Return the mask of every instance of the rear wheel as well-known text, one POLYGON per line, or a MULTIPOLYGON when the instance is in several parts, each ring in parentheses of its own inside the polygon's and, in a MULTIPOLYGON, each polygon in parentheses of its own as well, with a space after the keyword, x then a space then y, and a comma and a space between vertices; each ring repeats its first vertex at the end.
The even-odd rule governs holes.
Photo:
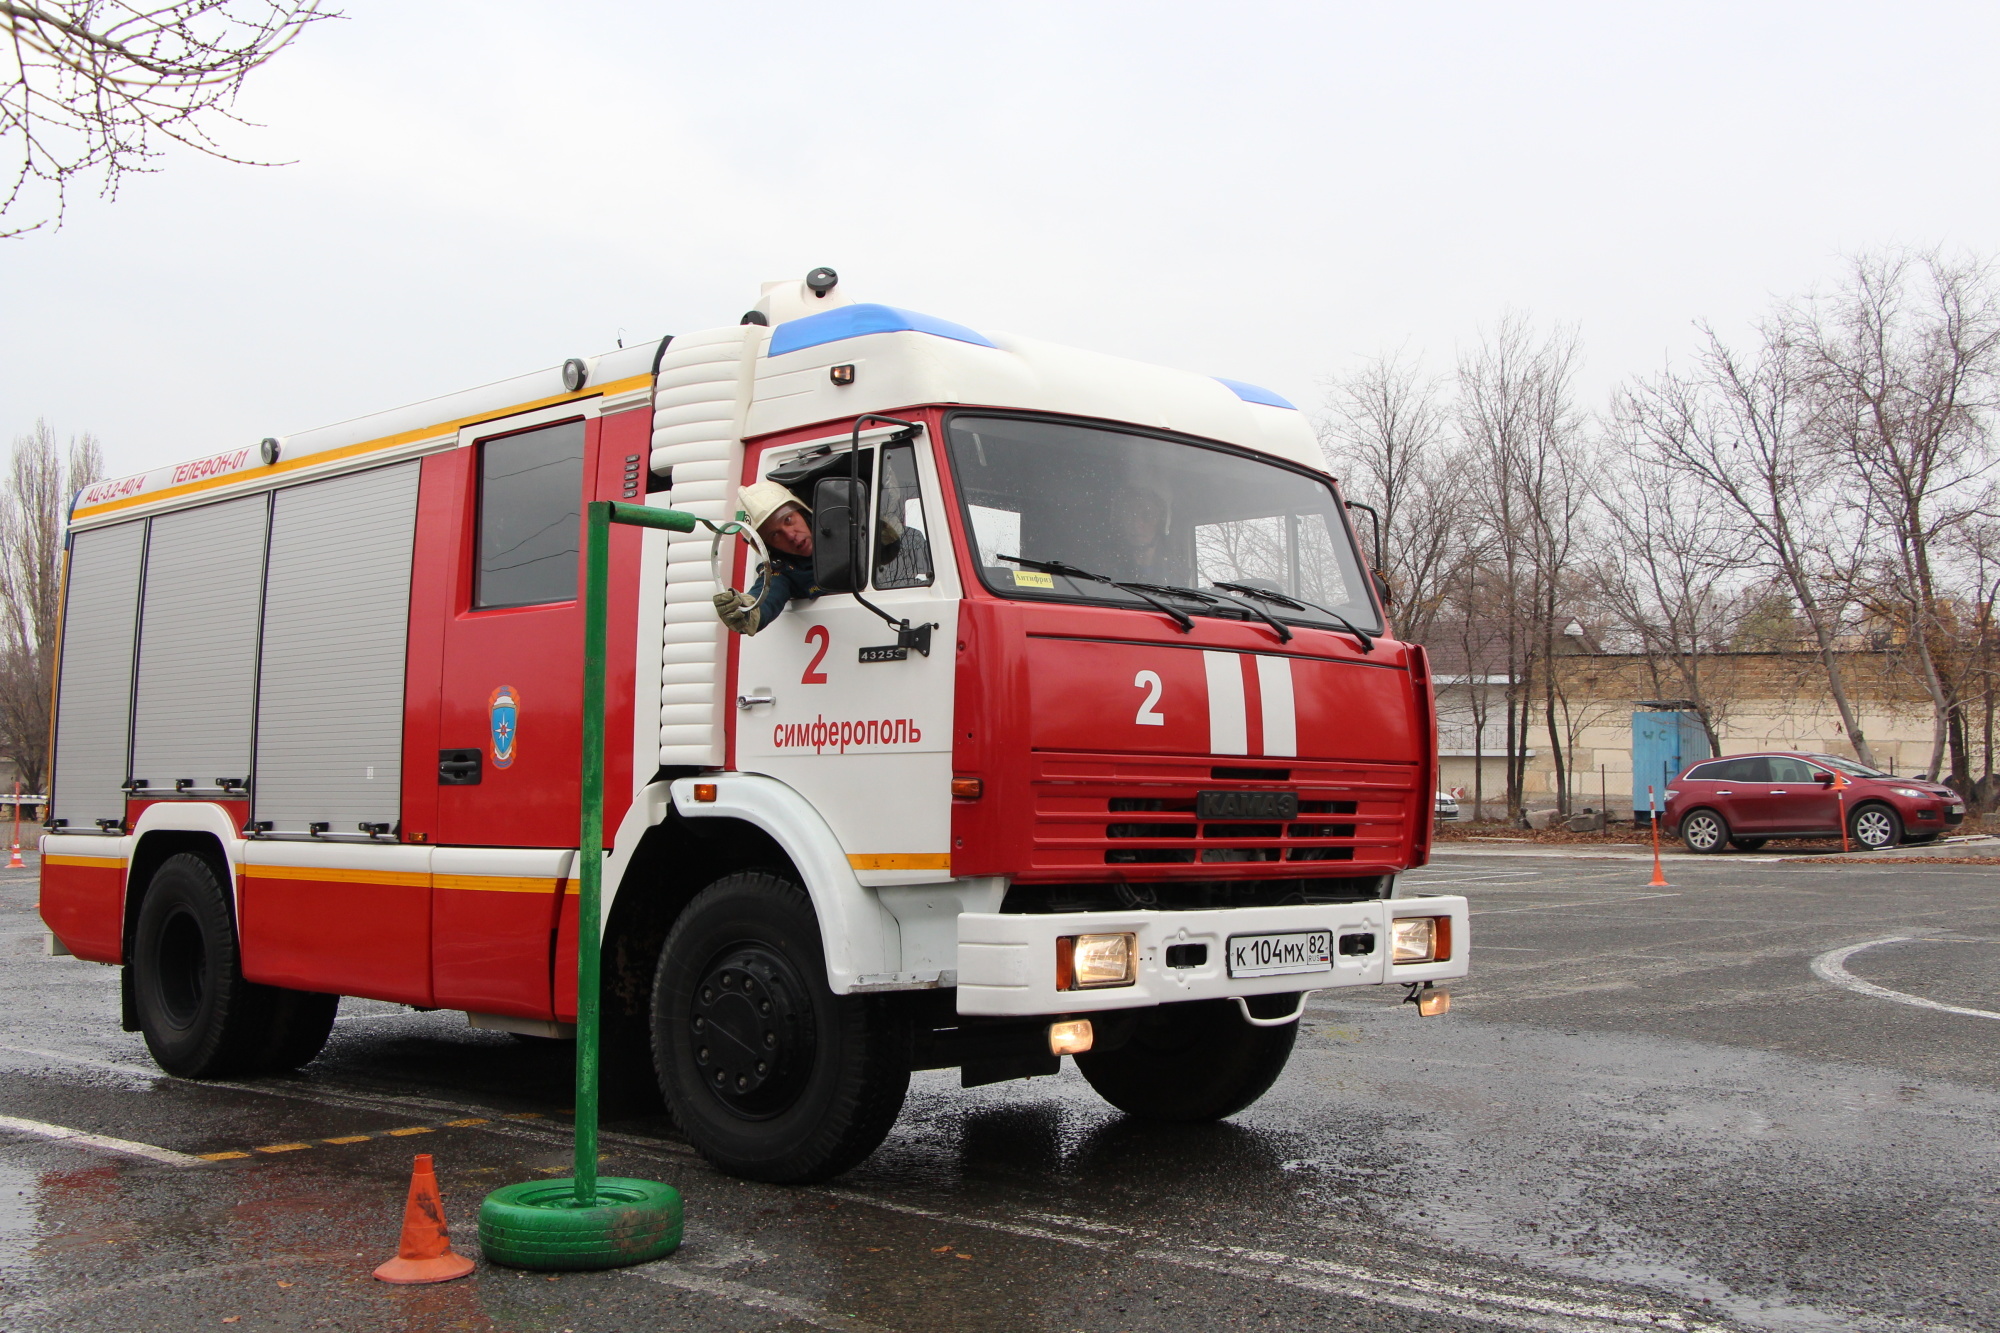
MULTIPOLYGON (((1281 1075, 1294 1045, 1298 1023, 1263 1029, 1244 1022, 1232 1000, 1164 1004, 1141 1017, 1129 1040, 1116 1048, 1074 1056, 1077 1068, 1106 1101, 1132 1116, 1178 1122, 1204 1122, 1222 1119, 1254 1103, 1281 1075)), ((1285 1013, 1297 1004, 1294 996, 1264 997, 1283 1004, 1285 1013)))
POLYGON ((1878 850, 1895 847, 1902 840, 1902 823, 1894 810, 1883 804, 1869 804, 1858 808, 1850 818, 1850 835, 1853 842, 1868 850, 1878 850))
POLYGON ((229 895, 211 863, 192 852, 170 856, 153 875, 139 912, 131 961, 137 1014, 150 1052, 163 1070, 184 1078, 211 1078, 295 1068, 316 1056, 329 1035, 339 997, 254 984, 243 979, 229 895))
POLYGON ((828 987, 819 925, 804 889, 772 874, 753 872, 727 876, 704 889, 682 913, 664 943, 654 984, 652 1038, 655 1065, 669 1110, 694 1147, 720 1169, 747 1178, 783 1183, 807 1183, 832 1177, 860 1162, 885 1139, 901 1108, 909 1080, 908 1041, 896 1010, 873 996, 833 996, 828 987))
POLYGON ((1680 831, 1681 840, 1690 851, 1704 854, 1719 853, 1731 838, 1727 822, 1715 811, 1704 809, 1693 812, 1682 820, 1680 831))
POLYGON ((1729 841, 1730 846, 1740 851, 1753 852, 1765 846, 1768 840, 1760 837, 1731 837, 1729 841))

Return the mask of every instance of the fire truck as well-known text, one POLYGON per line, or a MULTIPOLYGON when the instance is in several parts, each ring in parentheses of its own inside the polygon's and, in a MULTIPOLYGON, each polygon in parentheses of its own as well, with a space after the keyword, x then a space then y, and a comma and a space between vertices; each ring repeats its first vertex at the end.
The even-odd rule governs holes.
POLYGON ((824 1179, 866 1158, 892 1128, 913 1070, 958 1068, 965 1087, 1057 1073, 1064 1055, 1112 1105, 1137 1118, 1210 1121, 1244 1109, 1283 1071, 1307 996, 1330 988, 1399 985, 1429 1013, 1468 964, 1465 899, 1396 894, 1396 874, 1427 861, 1436 763, 1432 690, 1423 649, 1395 639, 1340 493, 1299 410, 1269 390, 853 301, 825 269, 765 288, 742 322, 605 353, 402 408, 88 486, 71 507, 40 908, 55 951, 121 967, 124 1020, 168 1073, 198 1079, 294 1069, 316 1057, 343 995, 465 1013, 474 1027, 559 1039, 576 1019, 578 856, 601 858, 605 1069, 644 1072, 693 1146, 725 1171, 781 1183, 824 1179), (708 521, 699 531, 611 530, 602 846, 579 848, 584 651, 578 553, 584 505, 602 500, 675 509, 708 521), (719 623, 715 594, 757 585, 760 549, 730 533, 743 486, 777 480, 812 510, 817 590, 745 637, 719 623))

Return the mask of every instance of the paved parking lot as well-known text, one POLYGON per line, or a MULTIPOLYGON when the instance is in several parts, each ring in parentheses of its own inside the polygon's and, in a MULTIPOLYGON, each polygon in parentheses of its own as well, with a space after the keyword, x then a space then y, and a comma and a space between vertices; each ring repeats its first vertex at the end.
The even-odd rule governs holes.
POLYGON ((0 1329, 886 1330, 1529 1329, 2000 1329, 1996 1123, 2000 1123, 2000 875, 1993 867, 1776 863, 1747 857, 1671 864, 1668 889, 1647 888, 1644 863, 1451 851, 1406 886, 1464 893, 1474 902, 1474 972, 1448 1017, 1425 1020, 1387 994, 1320 996, 1280 1086, 1231 1124, 1167 1131, 1123 1121, 1073 1075, 961 1092, 952 1073, 918 1074, 902 1123, 874 1159, 830 1186, 787 1190, 717 1177, 648 1116, 614 1105, 606 1170, 674 1182, 689 1199, 688 1244, 643 1270, 552 1278, 489 1268, 444 1287, 388 1288, 367 1275, 393 1249, 412 1152, 435 1153, 460 1247, 472 1253, 476 1200, 492 1186, 565 1169, 568 1048, 464 1029, 461 1017, 350 1002, 326 1054, 298 1076, 207 1086, 159 1077, 136 1035, 118 1032, 115 971, 42 956, 31 873, 0 875, 0 1114, 164 1149, 169 1161, 0 1127, 0 1329), (243 1154, 185 1165, 172 1155, 243 1154))

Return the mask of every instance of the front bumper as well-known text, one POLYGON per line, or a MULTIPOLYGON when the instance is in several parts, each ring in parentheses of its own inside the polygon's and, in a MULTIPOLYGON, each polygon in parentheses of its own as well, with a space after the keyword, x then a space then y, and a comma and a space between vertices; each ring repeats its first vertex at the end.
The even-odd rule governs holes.
POLYGON ((1466 975, 1469 944, 1467 900, 1454 895, 1331 904, 1173 912, 1141 910, 1081 913, 963 913, 958 916, 957 1010, 961 1015, 1012 1016, 1089 1013, 1178 1002, 1344 987, 1442 980, 1466 975), (1138 975, 1134 984, 1102 989, 1059 991, 1056 987, 1056 940, 1063 936, 1131 931, 1138 936, 1138 975), (1227 943, 1232 936, 1276 934, 1312 930, 1331 930, 1336 942, 1330 970, 1257 977, 1229 977, 1227 943), (1420 916, 1450 918, 1451 955, 1443 961, 1408 964, 1389 963, 1390 919, 1420 916), (1207 960, 1196 968, 1168 968, 1164 957, 1168 945, 1207 944, 1207 960), (1376 948, 1364 955, 1339 952, 1340 937, 1373 934, 1376 948))

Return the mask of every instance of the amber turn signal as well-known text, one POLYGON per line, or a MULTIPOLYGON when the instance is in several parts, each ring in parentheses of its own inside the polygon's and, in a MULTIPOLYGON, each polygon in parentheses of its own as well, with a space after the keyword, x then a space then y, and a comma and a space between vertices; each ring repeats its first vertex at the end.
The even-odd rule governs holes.
POLYGON ((953 778, 951 782, 951 796, 960 799, 977 799, 983 794, 983 781, 978 778, 953 778))
POLYGON ((710 783, 698 783, 693 785, 693 798, 696 802, 711 803, 717 800, 717 785, 710 783))

